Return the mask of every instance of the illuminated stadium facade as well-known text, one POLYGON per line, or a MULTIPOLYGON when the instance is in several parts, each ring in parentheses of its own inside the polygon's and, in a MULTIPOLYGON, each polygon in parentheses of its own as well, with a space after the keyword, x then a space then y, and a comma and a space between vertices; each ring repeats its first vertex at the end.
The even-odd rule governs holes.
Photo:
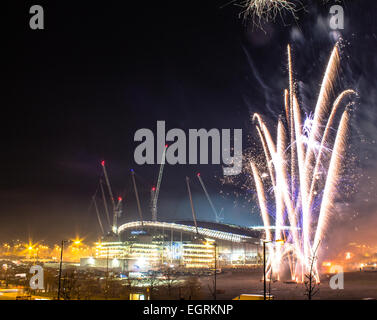
MULTIPOLYGON (((192 213, 192 221, 178 221, 170 222, 157 220, 157 203, 164 165, 165 152, 167 147, 166 145, 162 155, 158 178, 156 186, 151 188, 151 221, 144 221, 135 178, 135 171, 130 169, 140 220, 119 223, 118 218, 122 216, 122 197, 115 201, 106 168, 105 161, 101 162, 105 184, 107 188, 113 215, 113 220, 110 224, 108 205, 104 192, 102 178, 99 183, 102 191, 102 198, 110 226, 112 231, 106 234, 101 221, 101 216, 96 201, 97 191, 93 197, 93 204, 103 236, 101 241, 96 244, 93 257, 81 259, 81 266, 120 268, 129 271, 133 270, 141 271, 156 270, 166 266, 185 268, 213 268, 215 264, 219 267, 235 265, 254 265, 260 263, 260 242, 262 230, 212 222, 197 221, 190 186, 190 179, 186 176, 186 182, 192 213)), ((197 177, 215 214, 216 221, 220 221, 221 213, 217 212, 210 198, 200 173, 198 173, 197 177)))
POLYGON ((216 254, 217 267, 248 265, 254 265, 260 262, 259 252, 260 246, 260 231, 236 226, 210 222, 198 221, 196 227, 192 221, 165 222, 157 221, 134 221, 121 224, 118 229, 118 239, 103 241, 96 243, 95 254, 95 259, 83 260, 81 264, 88 265, 118 267, 129 271, 134 270, 147 271, 153 269, 158 269, 162 266, 166 265, 185 268, 213 268, 216 254))

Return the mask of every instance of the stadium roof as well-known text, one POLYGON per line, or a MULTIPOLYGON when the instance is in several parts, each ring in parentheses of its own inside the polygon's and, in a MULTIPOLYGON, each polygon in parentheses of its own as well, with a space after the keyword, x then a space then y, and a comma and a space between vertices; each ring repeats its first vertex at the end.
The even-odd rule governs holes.
MULTIPOLYGON (((230 225, 211 222, 198 221, 198 231, 199 235, 213 239, 224 240, 235 242, 246 242, 254 240, 259 239, 260 235, 259 231, 254 230, 242 227, 230 225)), ((157 227, 176 230, 181 231, 196 233, 196 229, 194 223, 191 221, 179 221, 173 222, 151 221, 143 221, 143 226, 140 221, 135 221, 121 224, 118 229, 118 234, 128 229, 145 226, 148 227, 157 227)))

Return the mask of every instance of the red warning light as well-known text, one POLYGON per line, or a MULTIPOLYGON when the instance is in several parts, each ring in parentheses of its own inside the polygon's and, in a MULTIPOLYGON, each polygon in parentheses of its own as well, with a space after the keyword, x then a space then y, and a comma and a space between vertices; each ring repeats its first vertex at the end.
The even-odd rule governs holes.
POLYGON ((101 165, 104 166, 105 166, 105 161, 103 161, 105 160, 101 161, 101 165))
POLYGON ((198 178, 201 174, 199 173, 197 173, 198 178))
POLYGON ((118 200, 119 202, 122 201, 122 197, 118 197, 118 200))
POLYGON ((157 189, 154 187, 152 187, 152 191, 155 191, 157 189))
POLYGON ((165 144, 165 148, 168 148, 168 144, 165 144))

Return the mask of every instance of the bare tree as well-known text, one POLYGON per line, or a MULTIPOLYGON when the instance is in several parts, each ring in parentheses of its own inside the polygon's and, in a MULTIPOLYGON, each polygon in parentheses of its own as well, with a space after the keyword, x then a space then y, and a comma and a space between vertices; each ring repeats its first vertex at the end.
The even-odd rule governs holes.
POLYGON ((99 281, 92 278, 87 278, 89 279, 86 279, 83 292, 82 291, 85 300, 90 300, 92 297, 96 295, 100 295, 102 291, 101 288, 99 281))
POLYGON ((216 297, 215 286, 216 288, 215 284, 215 280, 213 279, 209 282, 212 284, 208 284, 208 288, 214 300, 215 300, 216 297))
POLYGON ((108 291, 108 297, 113 298, 118 298, 120 297, 121 289, 122 289, 121 285, 119 281, 113 278, 108 281, 108 287, 107 285, 108 291))
POLYGON ((157 275, 156 273, 152 273, 147 280, 147 284, 148 284, 150 300, 152 300, 155 298, 155 294, 158 289, 159 283, 160 285, 160 280, 157 275))
POLYGON ((168 293, 168 297, 170 298, 171 297, 172 289, 177 283, 178 281, 177 277, 173 274, 172 269, 173 268, 168 267, 164 269, 163 274, 165 278, 165 282, 164 280, 168 293))
POLYGON ((123 284, 122 285, 123 289, 122 289, 121 293, 128 301, 130 298, 130 294, 132 293, 133 289, 133 283, 131 279, 127 278, 123 284))
POLYGON ((58 283, 57 275, 55 270, 47 269, 45 269, 44 272, 44 282, 46 293, 48 293, 50 295, 55 296, 57 291, 58 283))
POLYGON ((269 301, 271 298, 271 285, 273 273, 272 265, 270 271, 270 276, 268 290, 268 294, 267 296, 269 301))
POLYGON ((319 282, 318 284, 315 278, 315 274, 313 269, 317 258, 316 254, 319 246, 319 242, 317 246, 318 247, 316 247, 310 260, 311 264, 310 265, 310 269, 308 274, 305 274, 306 281, 305 282, 305 291, 304 295, 308 296, 308 300, 312 300, 312 299, 319 291, 319 282))
POLYGON ((188 294, 188 298, 189 300, 194 299, 198 299, 200 296, 201 291, 200 290, 200 283, 198 277, 189 277, 191 278, 187 279, 186 283, 188 294))
POLYGON ((64 300, 69 300, 73 299, 76 290, 77 278, 74 272, 70 272, 72 273, 67 273, 64 275, 62 287, 61 294, 64 300))

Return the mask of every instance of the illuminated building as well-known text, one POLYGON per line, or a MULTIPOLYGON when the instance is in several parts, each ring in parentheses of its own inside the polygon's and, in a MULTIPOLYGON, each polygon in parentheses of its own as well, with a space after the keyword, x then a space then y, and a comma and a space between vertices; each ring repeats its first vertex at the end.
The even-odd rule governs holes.
POLYGON ((134 221, 119 225, 117 241, 109 239, 96 243, 95 252, 90 264, 88 259, 81 259, 81 265, 104 267, 112 267, 111 261, 116 258, 119 262, 118 267, 124 270, 156 270, 165 265, 172 265, 185 268, 213 268, 215 259, 215 251, 218 266, 251 265, 260 263, 258 256, 261 232, 257 230, 230 225, 199 221, 197 228, 189 221, 172 222, 149 221, 134 221))
POLYGON ((95 252, 94 254, 95 258, 102 258, 107 259, 122 258, 125 256, 126 252, 126 248, 123 242, 115 241, 117 242, 99 242, 95 243, 95 252))

